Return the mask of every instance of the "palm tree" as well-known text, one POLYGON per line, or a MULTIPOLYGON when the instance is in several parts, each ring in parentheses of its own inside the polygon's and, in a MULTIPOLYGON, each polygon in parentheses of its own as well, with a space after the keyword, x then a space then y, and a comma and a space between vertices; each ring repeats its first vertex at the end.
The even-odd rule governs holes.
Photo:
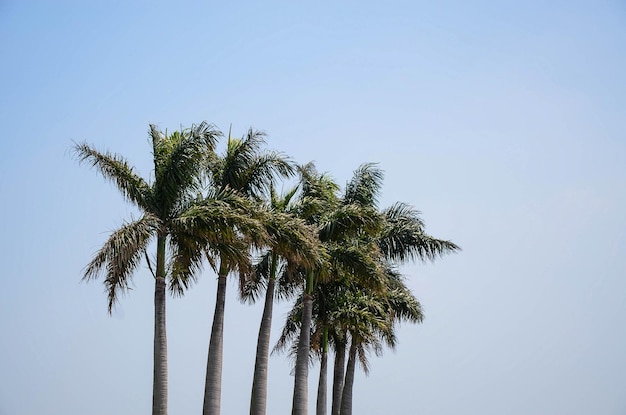
MULTIPOLYGON (((332 302, 341 296, 340 292, 343 288, 343 283, 335 280, 330 280, 316 285, 313 295, 310 334, 310 360, 317 357, 320 362, 320 372, 316 404, 316 411, 318 415, 325 414, 327 402, 326 394, 328 350, 331 343, 337 342, 338 336, 335 324, 330 321, 330 313, 335 306, 332 302)), ((297 299, 288 315, 280 337, 274 348, 274 352, 281 352, 288 349, 291 357, 297 357, 297 353, 303 313, 303 292, 297 299)))
MULTIPOLYGON (((397 203, 383 210, 379 216, 368 216, 379 220, 378 226, 370 226, 369 230, 378 228, 378 232, 369 232, 361 230, 352 235, 352 239, 347 238, 341 243, 361 247, 369 247, 370 260, 378 262, 385 271, 386 277, 385 286, 395 280, 388 277, 393 274, 391 264, 400 264, 408 260, 433 260, 442 255, 456 251, 460 248, 451 242, 434 238, 424 232, 424 225, 417 211, 408 205, 401 203, 397 203)), ((318 394, 318 414, 325 414, 326 373, 325 356, 324 351, 328 349, 328 330, 332 330, 331 336, 335 352, 335 358, 332 406, 332 414, 336 415, 340 413, 342 395, 346 393, 351 394, 352 386, 343 384, 347 333, 346 329, 339 330, 336 323, 331 322, 328 316, 333 303, 330 302, 326 311, 317 316, 316 326, 328 327, 322 331, 322 361, 318 394)), ((383 173, 375 164, 365 163, 358 168, 347 185, 341 205, 357 207, 363 211, 370 212, 378 210, 378 196, 382 187, 383 173)), ((371 291, 385 297, 389 295, 386 290, 371 291)), ((354 355, 352 361, 348 360, 350 370, 354 370, 354 355)), ((351 351, 352 355, 362 349, 356 346, 351 351)), ((322 296, 318 301, 325 302, 330 296, 322 296)), ((422 320, 414 316, 409 319, 415 322, 422 320)), ((355 279, 352 284, 368 280, 355 279)), ((403 289, 404 296, 410 294, 409 290, 403 289)), ((345 379, 353 381, 353 373, 345 379)), ((335 293, 341 293, 334 286, 335 293)), ((395 290, 400 289, 396 283, 395 290)), ((334 278, 339 276, 335 271, 334 278)), ((324 310, 323 304, 319 309, 324 310)))
POLYGON ((270 188, 268 206, 272 214, 279 214, 283 218, 285 231, 271 232, 275 237, 271 247, 264 254, 261 259, 254 267, 253 279, 245 281, 240 287, 243 300, 253 302, 261 295, 261 290, 265 287, 265 294, 264 307, 258 336, 251 396, 250 415, 262 415, 266 414, 268 360, 273 306, 277 280, 281 289, 277 292, 283 297, 287 297, 295 293, 294 274, 294 267, 313 264, 319 257, 317 241, 317 236, 312 228, 307 226, 293 215, 291 211, 291 202, 299 187, 295 186, 281 197, 277 195, 273 185, 270 188), (305 256, 299 255, 304 250, 311 251, 305 256))
MULTIPOLYGON (((371 321, 381 327, 388 327, 389 323, 385 319, 381 298, 386 298, 386 294, 379 293, 365 288, 347 277, 338 278, 318 283, 313 294, 312 315, 312 321, 310 331, 310 352, 320 360, 320 375, 318 385, 316 411, 318 415, 326 414, 327 365, 328 351, 331 346, 337 350, 336 358, 344 359, 346 343, 352 333, 360 333, 354 326, 354 321, 371 321), (363 307, 364 299, 375 305, 376 315, 372 314, 373 307, 363 307), (361 299, 360 303, 356 303, 355 299, 361 299)), ((302 323, 303 295, 300 295, 288 316, 280 338, 274 351, 281 351, 289 348, 291 355, 295 354, 301 333, 302 323)), ((340 385, 337 391, 334 387, 335 394, 341 395, 345 391, 343 387, 344 377, 344 364, 342 360, 338 365, 342 368, 340 372, 336 367, 334 386, 340 385)), ((349 361, 349 367, 354 365, 354 361, 349 361)), ((364 340, 359 349, 364 349, 364 340)), ((340 399, 334 399, 338 406, 340 399)), ((348 380, 351 389, 350 376, 348 380)), ((353 353, 357 350, 355 345, 353 353)))
POLYGON ((395 347, 395 337, 392 323, 385 313, 380 297, 357 288, 347 291, 344 305, 336 311, 335 319, 341 322, 343 329, 349 333, 350 341, 346 371, 342 394, 340 415, 351 415, 352 407, 352 397, 356 360, 360 361, 367 374, 369 370, 366 354, 367 349, 371 347, 378 356, 382 351, 382 342, 391 347, 395 347))
MULTIPOLYGON (((223 156, 215 156, 208 162, 210 187, 218 192, 233 192, 247 199, 251 203, 260 201, 262 192, 270 186, 277 176, 290 176, 293 172, 293 167, 285 156, 277 152, 263 151, 264 137, 263 133, 249 129, 246 136, 234 140, 229 134, 226 151, 223 156)), ((213 252, 213 257, 219 258, 219 267, 215 267, 218 277, 217 297, 209 345, 203 409, 203 415, 219 415, 220 411, 223 344, 223 328, 226 287, 226 278, 232 271, 239 271, 240 278, 245 279, 252 272, 249 251, 252 245, 260 246, 268 243, 267 239, 255 238, 235 226, 232 231, 239 237, 237 243, 221 245, 217 251, 213 252), (236 261, 227 258, 225 254, 238 252, 236 261)), ((262 231, 265 235, 280 231, 284 223, 278 215, 263 216, 264 212, 257 202, 254 209, 248 209, 248 215, 258 219, 267 227, 262 231)))
POLYGON ((190 128, 169 134, 160 132, 154 125, 150 125, 154 165, 153 180, 146 180, 139 176, 122 156, 96 150, 86 144, 77 144, 74 149, 79 160, 97 168, 104 178, 114 183, 125 198, 141 211, 141 218, 127 222, 120 228, 113 232, 85 269, 83 280, 92 280, 103 274, 108 296, 108 309, 110 313, 119 296, 128 289, 134 272, 144 256, 155 280, 154 366, 153 389, 153 415, 167 415, 166 279, 170 278, 185 283, 198 269, 188 255, 190 246, 213 240, 231 221, 230 213, 216 206, 198 204, 195 195, 199 185, 199 173, 213 151, 220 132, 212 125, 203 122, 190 128), (156 238, 156 268, 155 272, 147 255, 147 249, 156 238), (215 220, 215 214, 219 214, 219 220, 215 220))
POLYGON ((344 383, 343 381, 339 415, 351 415, 355 369, 358 360, 366 374, 370 373, 366 353, 370 349, 378 356, 382 353, 382 344, 394 348, 396 344, 396 338, 394 330, 396 322, 407 321, 413 323, 422 323, 423 315, 420 304, 403 282, 402 276, 389 266, 386 270, 386 290, 382 292, 373 292, 369 290, 365 290, 357 284, 350 284, 346 296, 345 306, 336 310, 334 317, 340 327, 350 335, 350 345, 344 383))
POLYGON ((373 287, 379 286, 380 267, 376 259, 375 247, 371 244, 359 244, 355 237, 361 234, 372 234, 378 231, 379 215, 371 208, 340 199, 337 194, 338 187, 328 176, 318 174, 311 163, 301 169, 302 177, 302 191, 298 208, 299 215, 312 225, 317 226, 319 238, 323 245, 327 259, 321 267, 304 269, 302 273, 306 275, 303 288, 301 325, 295 364, 294 391, 292 409, 292 415, 306 415, 308 410, 308 370, 310 346, 310 334, 315 286, 321 281, 343 275, 350 275, 373 287))
MULTIPOLYGON (((366 237, 376 244, 384 259, 387 276, 393 275, 392 265, 400 265, 408 261, 432 261, 446 254, 461 250, 458 246, 450 241, 437 239, 427 234, 419 212, 409 205, 401 202, 397 202, 391 206, 381 211, 382 221, 379 233, 372 238, 366 237)), ((347 185, 345 198, 354 203, 378 210, 377 200, 382 186, 383 172, 373 163, 365 163, 356 170, 351 181, 347 185)), ((345 391, 346 385, 339 385, 335 383, 333 391, 332 415, 336 415, 340 413, 342 395, 341 390, 345 391)), ((345 345, 336 349, 335 358, 335 381, 342 379, 345 345)), ((409 295, 410 291, 403 290, 404 295, 409 295)), ((417 323, 419 320, 410 320, 417 323)))

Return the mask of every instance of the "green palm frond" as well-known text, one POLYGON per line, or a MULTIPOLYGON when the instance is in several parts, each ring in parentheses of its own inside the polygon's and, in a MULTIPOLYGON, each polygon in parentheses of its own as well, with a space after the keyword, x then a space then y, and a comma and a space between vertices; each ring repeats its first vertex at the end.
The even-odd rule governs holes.
POLYGON ((384 285, 384 271, 378 258, 378 253, 375 247, 371 244, 352 245, 342 244, 335 244, 331 245, 327 245, 328 253, 331 265, 331 270, 328 276, 343 277, 347 278, 373 290, 380 290, 384 285))
POLYGON ((307 271, 303 268, 288 262, 281 268, 277 281, 277 290, 276 294, 278 299, 283 300, 291 298, 301 292, 301 283, 306 279, 307 271))
POLYGON ((347 184, 344 197, 345 203, 352 203, 375 208, 378 202, 378 198, 381 190, 384 174, 382 170, 378 168, 376 163, 364 163, 354 173, 352 178, 347 184))
POLYGON ((420 303, 410 291, 404 287, 404 289, 396 289, 390 290, 387 296, 387 301, 389 304, 389 311, 392 318, 399 321, 407 321, 413 323, 422 323, 424 317, 422 308, 420 303))
POLYGON ((277 342, 272 351, 272 354, 283 352, 291 345, 296 344, 300 333, 300 326, 303 307, 303 298, 301 294, 296 300, 292 308, 285 318, 285 323, 281 332, 281 334, 277 342))
POLYGON ((298 217, 303 218, 307 223, 319 225, 324 215, 336 208, 340 202, 337 194, 339 187, 329 175, 325 174, 318 174, 313 163, 309 163, 303 166, 298 166, 298 171, 300 175, 300 196, 294 210, 298 217))
POLYGON ((395 321, 406 321, 412 323, 422 323, 424 317, 422 307, 420 303, 409 288, 406 285, 404 276, 398 272, 397 268, 386 262, 385 274, 386 278, 386 290, 381 301, 385 301, 385 306, 390 317, 395 321))
MULTIPOLYGON (((235 271, 239 273, 240 279, 244 280, 248 278, 252 271, 252 266, 249 254, 249 242, 243 239, 236 230, 228 225, 236 223, 241 227, 243 221, 251 221, 247 216, 228 211, 221 217, 214 217, 215 213, 224 212, 224 208, 205 205, 201 208, 191 210, 172 221, 172 227, 179 231, 184 228, 186 234, 193 235, 194 239, 201 241, 195 248, 196 255, 194 260, 200 261, 200 251, 205 255, 214 271, 218 272, 220 267, 229 271, 235 271), (218 267, 213 258, 219 258, 220 262, 218 267)), ((179 285, 173 289, 185 288, 179 285)))
POLYGON ((83 279, 88 281, 97 278, 104 269, 105 285, 108 295, 108 308, 110 313, 119 296, 120 292, 127 290, 134 271, 137 267, 147 246, 155 235, 160 225, 158 218, 150 214, 145 214, 140 220, 126 223, 111 235, 104 245, 96 254, 85 270, 83 279))
POLYGON ((294 197, 300 188, 299 183, 280 196, 276 192, 273 182, 270 186, 270 206, 272 211, 291 213, 293 206, 294 197))
POLYGON ((360 206, 356 204, 347 204, 338 207, 328 214, 323 220, 320 225, 320 239, 325 242, 343 240, 362 234, 367 235, 372 235, 378 232, 381 226, 381 217, 374 208, 360 206))
POLYGON ((258 198, 262 192, 268 191, 278 177, 290 177, 294 172, 293 164, 285 154, 273 151, 264 151, 262 147, 265 143, 265 133, 249 129, 246 135, 240 139, 228 137, 226 152, 223 156, 212 159, 209 163, 213 185, 221 189, 230 188, 249 198, 258 198))
POLYGON ((164 216, 169 216, 183 193, 198 189, 200 177, 207 162, 208 155, 214 151, 217 138, 222 135, 212 124, 202 123, 169 135, 158 132, 155 126, 151 125, 151 137, 157 137, 154 145, 155 153, 155 181, 156 185, 155 192, 164 216))
POLYGON ((304 221, 289 214, 273 211, 265 212, 263 220, 266 230, 270 238, 270 247, 272 251, 286 260, 308 268, 318 267, 322 260, 322 248, 317 237, 317 233, 315 229, 307 225, 304 221))
POLYGON ((240 297, 243 302, 254 303, 260 298, 267 287, 267 282, 271 275, 272 263, 272 253, 269 251, 264 253, 258 261, 253 266, 253 270, 249 278, 244 281, 239 285, 240 291, 240 297))
POLYGON ((237 240, 229 242, 228 244, 217 244, 207 247, 207 252, 214 257, 219 257, 220 263, 220 268, 237 274, 240 282, 243 283, 251 278, 254 270, 251 256, 249 254, 249 241, 245 240, 242 238, 238 238, 237 240))
POLYGON ((248 201, 232 192, 225 191, 212 194, 198 202, 193 204, 177 217, 171 220, 172 227, 181 232, 193 235, 204 240, 206 244, 226 244, 237 241, 242 234, 247 236, 254 244, 263 245, 269 238, 261 223, 254 217, 256 213, 253 205, 248 201))
POLYGON ((257 195, 267 190, 270 185, 279 177, 289 177, 293 175, 294 171, 293 163, 282 153, 270 151, 260 155, 254 159, 248 168, 242 173, 244 185, 241 188, 241 192, 246 195, 251 196, 257 195))
POLYGON ((121 155, 99 152, 85 143, 74 145, 74 151, 80 163, 85 162, 98 169, 104 178, 114 183, 126 199, 133 203, 142 209, 149 212, 153 210, 151 198, 151 187, 139 176, 135 173, 134 169, 121 155))
POLYGON ((198 275, 202 269, 202 264, 204 257, 204 241, 193 236, 187 235, 180 233, 173 233, 170 238, 171 260, 171 267, 169 288, 171 293, 176 296, 182 296, 192 283, 195 283, 198 275))
POLYGON ((385 218, 385 224, 378 240, 378 244, 381 250, 388 259, 401 262, 408 260, 419 261, 433 260, 445 254, 459 251, 460 247, 450 241, 437 239, 425 233, 424 224, 419 216, 419 212, 410 206, 403 203, 397 203, 383 211, 385 218))

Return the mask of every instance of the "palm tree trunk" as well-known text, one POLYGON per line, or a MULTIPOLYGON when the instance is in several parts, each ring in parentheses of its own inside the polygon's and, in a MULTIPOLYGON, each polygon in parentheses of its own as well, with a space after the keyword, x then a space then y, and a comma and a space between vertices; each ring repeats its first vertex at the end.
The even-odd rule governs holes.
POLYGON ((157 265, 155 283, 154 308, 155 306, 153 357, 153 402, 152 415, 167 415, 168 382, 167 353, 166 322, 166 292, 165 269, 165 246, 166 238, 160 235, 157 240, 157 265))
POLYGON ((334 370, 333 379, 333 387, 331 413, 333 415, 340 415, 341 402, 341 398, 343 391, 344 374, 345 356, 345 340, 340 341, 335 341, 335 348, 334 370))
POLYGON ((321 354, 320 373, 318 387, 316 407, 316 415, 326 415, 327 411, 327 369, 328 347, 328 329, 326 328, 323 333, 322 356, 321 354))
POLYGON ((250 415, 265 415, 266 411, 267 393, 268 360, 273 307, 275 278, 270 277, 267 284, 265 302, 261 323, 258 336, 251 398, 250 411, 250 415))
POLYGON ((225 269, 221 268, 218 274, 218 284, 216 304, 209 345, 205 386, 203 411, 203 415, 220 415, 221 399, 222 359, 223 357, 223 337, 224 311, 226 291, 226 278, 228 273, 225 269))
POLYGON ((307 415, 308 411, 308 373, 310 342, 310 330, 312 315, 312 297, 310 287, 312 287, 312 275, 308 277, 306 293, 303 297, 303 309, 301 323, 301 329, 298 346, 295 368, 294 390, 292 408, 292 415, 307 415))
POLYGON ((348 361, 346 371, 345 379, 341 404, 341 410, 340 415, 352 415, 352 396, 354 380, 356 360, 356 347, 353 342, 350 348, 348 361))

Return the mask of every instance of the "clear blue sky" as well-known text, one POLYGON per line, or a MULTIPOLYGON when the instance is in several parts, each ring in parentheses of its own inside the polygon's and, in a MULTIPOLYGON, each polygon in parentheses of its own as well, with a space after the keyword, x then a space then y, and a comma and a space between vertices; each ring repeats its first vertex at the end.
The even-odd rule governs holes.
MULTIPOLYGON (((463 252, 429 265, 410 265, 403 269, 427 313, 423 325, 401 327, 398 350, 373 359, 370 378, 359 374, 355 386, 355 414, 618 415, 626 413, 626 11, 624 1, 447 1, 235 2, 0 1, 0 116, 3 148, 0 155, 2 285, 0 301, 0 415, 51 414, 148 414, 151 406, 152 280, 144 267, 136 275, 135 286, 109 318, 102 284, 80 284, 81 270, 111 231, 136 212, 95 172, 74 162, 69 151, 74 140, 124 154, 146 177, 150 172, 149 122, 171 130, 205 119, 240 135, 250 126, 267 131, 269 147, 283 151, 302 163, 312 160, 343 184, 360 162, 377 161, 386 172, 383 206, 400 199, 421 209, 429 233, 461 244, 463 252)), ((214 306, 215 276, 208 270, 185 298, 169 300, 170 414, 200 413, 210 324, 214 306)), ((226 309, 223 414, 247 413, 260 308, 239 305, 231 283, 226 309)), ((286 357, 271 357, 268 414, 289 413, 293 380, 286 357)), ((282 304, 275 314, 273 339, 289 305, 282 304)), ((317 367, 311 368, 310 385, 317 383, 317 367)))

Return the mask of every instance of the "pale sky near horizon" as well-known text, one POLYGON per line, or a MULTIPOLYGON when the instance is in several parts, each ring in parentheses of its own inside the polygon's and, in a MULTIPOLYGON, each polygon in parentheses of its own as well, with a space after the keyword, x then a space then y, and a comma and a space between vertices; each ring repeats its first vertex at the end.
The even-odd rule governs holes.
MULTIPOLYGON (((0 296, 0 415, 52 414, 83 415, 150 413, 152 390, 152 280, 143 265, 135 276, 135 286, 108 317, 102 283, 80 283, 81 271, 112 230, 136 213, 99 174, 71 158, 71 143, 83 141, 123 155, 146 177, 150 174, 149 122, 171 130, 205 120, 239 136, 250 126, 268 132, 268 147, 285 152, 298 162, 314 161, 343 184, 362 162, 378 162, 386 174, 381 207, 400 200, 419 208, 430 234, 457 242, 464 251, 430 264, 413 264, 401 268, 426 311, 423 325, 402 325, 397 349, 372 358, 369 378, 359 372, 355 385, 354 414, 501 415, 626 415, 626 4, 622 1, 424 1, 257 2, 25 1, 4 0, 0 2, 0 115, 4 146, 0 156, 2 287, 0 296)), ((184 298, 168 300, 169 414, 201 413, 207 348, 216 287, 214 274, 208 268, 184 298)), ((222 414, 247 414, 261 306, 240 305, 231 281, 226 307, 222 414)), ((290 413, 293 382, 288 357, 274 355, 270 360, 268 414, 290 413)), ((272 339, 276 339, 289 304, 281 303, 275 310, 272 339)), ((308 379, 312 414, 319 366, 313 365, 308 379)))

